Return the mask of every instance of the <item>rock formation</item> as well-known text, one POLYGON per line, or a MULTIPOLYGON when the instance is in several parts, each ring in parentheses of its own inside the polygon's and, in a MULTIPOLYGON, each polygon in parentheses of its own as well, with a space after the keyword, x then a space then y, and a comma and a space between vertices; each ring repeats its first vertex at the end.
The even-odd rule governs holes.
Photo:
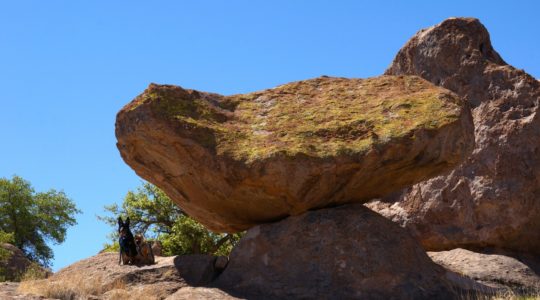
POLYGON ((456 291, 446 279, 444 270, 432 262, 416 240, 407 231, 390 221, 359 204, 351 204, 338 207, 311 211, 301 215, 288 218, 276 223, 261 225, 250 229, 231 254, 229 265, 214 285, 234 295, 251 299, 389 299, 393 298, 406 299, 451 299, 456 291))
POLYGON ((8 254, 7 258, 3 260, 0 260, 0 278, 5 277, 2 279, 9 281, 19 281, 24 275, 27 270, 31 267, 34 274, 35 272, 34 276, 41 276, 46 277, 52 273, 50 271, 45 269, 29 260, 21 250, 15 246, 7 243, 0 243, 0 249, 6 250, 8 254))
POLYGON ((134 299, 201 300, 264 299, 313 298, 322 299, 327 298, 336 299, 340 296, 356 293, 359 298, 421 298, 436 294, 432 299, 443 299, 447 296, 470 295, 472 300, 482 294, 501 295, 511 289, 515 295, 539 295, 538 284, 540 278, 533 273, 538 271, 540 266, 531 267, 515 259, 501 255, 481 254, 461 249, 441 252, 428 252, 429 256, 441 266, 433 265, 417 242, 403 229, 380 216, 366 209, 342 206, 336 209, 325 209, 286 219, 274 225, 268 224, 253 228, 233 254, 234 263, 222 273, 220 258, 203 255, 193 255, 170 257, 156 257, 156 265, 144 266, 124 265, 119 267, 117 253, 102 253, 72 264, 45 280, 0 283, 0 299, 134 299), (291 240, 286 234, 297 234, 292 231, 297 231, 298 243, 291 240), (350 289, 336 290, 356 282, 355 291, 350 289), (351 239, 343 229, 353 231, 355 238, 351 239), (324 289, 325 284, 337 284, 331 289, 324 289), (384 231, 385 235, 375 232, 374 227, 384 231), (301 252, 289 251, 296 246, 301 252), (451 294, 446 292, 451 284, 451 294), (476 282, 459 274, 473 278, 476 282), (331 243, 332 247, 322 247, 331 243))
POLYGON ((155 83, 118 113, 116 127, 117 145, 124 160, 142 177, 162 188, 183 209, 212 230, 230 232, 249 229, 248 233, 234 250, 229 261, 218 264, 226 269, 206 290, 184 289, 174 293, 180 297, 215 297, 241 297, 271 299, 294 298, 394 298, 407 299, 456 297, 456 292, 469 289, 492 292, 483 282, 495 288, 526 287, 539 279, 531 268, 507 257, 498 257, 458 250, 430 254, 446 271, 432 262, 414 238, 402 228, 360 205, 372 198, 382 199, 366 205, 406 227, 429 250, 494 247, 526 252, 537 258, 540 250, 540 171, 540 117, 537 112, 540 101, 540 82, 525 73, 508 65, 492 47, 488 32, 477 19, 453 18, 416 34, 400 51, 384 76, 362 80, 324 77, 286 84, 275 88, 243 95, 224 96, 155 83), (457 273, 468 275, 479 282, 468 281, 457 273))
POLYGON ((442 88, 437 88, 416 76, 383 76, 369 79, 320 78, 290 83, 271 89, 243 95, 225 96, 183 89, 175 86, 151 84, 148 89, 118 113, 116 127, 117 145, 123 158, 139 175, 162 189, 191 216, 214 231, 233 232, 244 230, 257 224, 275 221, 291 215, 298 215, 308 210, 353 202, 364 202, 452 169, 469 154, 473 143, 471 115, 461 100, 442 88))
POLYGON ((540 275, 535 274, 540 270, 536 270, 530 266, 512 257, 499 254, 489 254, 477 253, 467 250, 458 248, 450 251, 434 252, 427 252, 433 261, 446 268, 454 272, 458 273, 495 288, 506 290, 512 290, 518 294, 531 294, 540 291, 540 275))
POLYGON ((67 267, 45 280, 23 282, 18 289, 18 294, 30 297, 37 295, 63 299, 186 299, 208 299, 217 295, 221 299, 236 299, 222 291, 209 288, 197 288, 208 284, 222 271, 215 268, 214 263, 217 258, 207 255, 191 255, 168 257, 156 257, 156 264, 143 266, 127 265, 118 265, 118 253, 101 253, 95 256, 82 260, 67 267))
POLYGON ((540 98, 540 83, 528 74, 507 64, 493 48, 487 31, 477 19, 463 18, 451 18, 431 28, 420 31, 401 49, 385 74, 398 75, 407 74, 420 76, 463 97, 472 107, 475 132, 475 148, 468 160, 448 174, 436 177, 410 187, 388 200, 400 200, 394 204, 381 202, 371 203, 369 206, 411 230, 420 239, 426 250, 443 250, 461 247, 471 249, 490 246, 540 255, 540 114, 538 114, 540 98))

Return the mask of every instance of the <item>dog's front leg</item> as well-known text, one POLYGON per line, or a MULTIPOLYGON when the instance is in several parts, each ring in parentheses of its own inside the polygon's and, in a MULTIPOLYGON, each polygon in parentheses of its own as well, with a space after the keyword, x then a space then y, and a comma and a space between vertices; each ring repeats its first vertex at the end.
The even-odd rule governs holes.
POLYGON ((119 263, 117 264, 122 265, 122 251, 120 248, 119 255, 119 263))

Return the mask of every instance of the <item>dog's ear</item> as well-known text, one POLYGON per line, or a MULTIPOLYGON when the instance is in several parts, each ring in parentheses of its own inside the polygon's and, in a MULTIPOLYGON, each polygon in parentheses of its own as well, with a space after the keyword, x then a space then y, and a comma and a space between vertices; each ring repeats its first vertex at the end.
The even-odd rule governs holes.
POLYGON ((120 228, 123 224, 124 224, 122 219, 120 215, 118 218, 118 224, 120 228))
POLYGON ((129 216, 128 216, 125 223, 126 226, 129 226, 130 222, 130 220, 129 216))

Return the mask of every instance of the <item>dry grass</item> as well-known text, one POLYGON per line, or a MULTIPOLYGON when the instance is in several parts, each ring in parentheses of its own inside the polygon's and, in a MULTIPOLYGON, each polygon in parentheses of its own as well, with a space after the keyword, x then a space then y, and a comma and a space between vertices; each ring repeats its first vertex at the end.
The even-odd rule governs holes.
POLYGON ((104 295, 106 299, 123 300, 153 300, 162 299, 165 297, 156 296, 160 294, 152 289, 142 289, 134 289, 130 290, 122 289, 115 289, 108 292, 104 295))
POLYGON ((38 280, 47 278, 51 273, 40 266, 36 263, 31 263, 24 272, 24 273, 19 276, 16 277, 18 277, 16 281, 21 281, 38 280))
POLYGON ((461 294, 459 297, 460 300, 540 300, 540 286, 524 290, 516 291, 510 289, 502 290, 497 291, 495 294, 486 294, 479 291, 475 292, 470 292, 465 294, 461 294))
POLYGON ((33 294, 51 298, 66 300, 85 299, 92 295, 101 295, 109 290, 118 289, 125 289, 125 284, 119 281, 111 286, 104 287, 101 277, 92 277, 84 276, 87 274, 76 274, 78 275, 73 275, 68 278, 43 280, 30 280, 21 282, 21 283, 17 291, 24 294, 33 294))
POLYGON ((32 294, 56 299, 71 300, 87 299, 93 296, 99 296, 105 299, 126 300, 147 300, 162 299, 167 296, 167 290, 162 288, 158 285, 127 286, 123 281, 117 280, 112 284, 104 285, 101 277, 93 277, 89 278, 82 274, 78 274, 67 278, 48 280, 36 280, 22 281, 17 291, 22 294, 32 294))
MULTIPOLYGON (((85 278, 82 274, 75 277, 72 276, 68 279, 60 281, 42 280, 34 280, 21 282, 18 291, 23 294, 33 294, 55 299, 70 300, 87 299, 91 296, 101 296, 105 299, 126 300, 148 300, 161 299, 168 295, 163 294, 164 291, 159 289, 159 287, 146 286, 132 287, 129 290, 123 282, 117 282, 111 286, 104 287, 100 278, 85 278)), ((460 295, 457 299, 464 300, 527 300, 540 299, 540 286, 518 293, 509 289, 492 294, 486 294, 479 292, 472 292, 460 295)))

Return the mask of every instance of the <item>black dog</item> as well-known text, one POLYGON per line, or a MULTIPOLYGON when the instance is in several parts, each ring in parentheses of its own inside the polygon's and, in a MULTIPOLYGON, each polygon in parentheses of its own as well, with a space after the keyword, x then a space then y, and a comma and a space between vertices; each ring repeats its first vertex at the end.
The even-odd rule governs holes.
POLYGON ((127 217, 125 224, 120 216, 118 219, 119 230, 118 228, 119 236, 120 256, 119 260, 119 264, 131 264, 135 263, 135 260, 137 255, 137 251, 135 242, 134 237, 132 233, 129 228, 130 221, 129 217, 127 217))

